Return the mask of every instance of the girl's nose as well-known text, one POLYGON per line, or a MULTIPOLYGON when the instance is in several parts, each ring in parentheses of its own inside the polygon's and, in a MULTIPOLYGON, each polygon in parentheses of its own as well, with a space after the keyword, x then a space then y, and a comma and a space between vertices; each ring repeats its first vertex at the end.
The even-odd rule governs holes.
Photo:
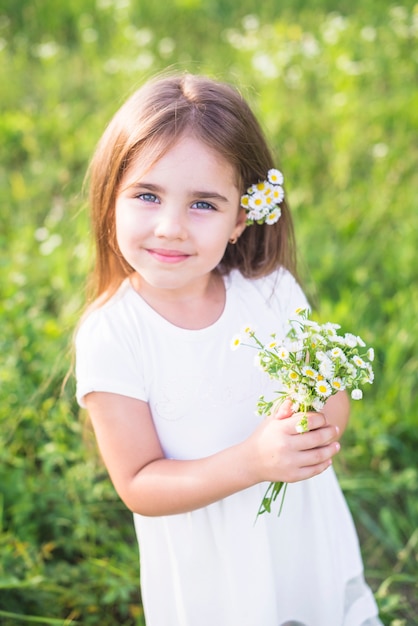
POLYGON ((159 212, 155 227, 155 236, 170 239, 185 239, 187 236, 187 232, 185 222, 185 217, 182 211, 172 208, 167 208, 159 212))

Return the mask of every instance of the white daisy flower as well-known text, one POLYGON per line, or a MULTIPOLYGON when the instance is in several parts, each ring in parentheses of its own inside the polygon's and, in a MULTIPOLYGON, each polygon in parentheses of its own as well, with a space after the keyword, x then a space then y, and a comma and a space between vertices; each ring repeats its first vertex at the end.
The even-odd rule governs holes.
POLYGON ((338 324, 327 322, 329 323, 325 323, 322 327, 323 329, 328 335, 333 336, 336 334, 336 330, 340 329, 342 327, 338 324))
POLYGON ((335 377, 331 382, 331 386, 335 389, 339 391, 339 390, 343 390, 345 389, 345 385, 343 380, 339 377, 335 377))
POLYGON ((374 373, 372 368, 370 364, 366 364, 366 367, 367 375, 365 379, 365 382, 372 384, 374 380, 374 373))
POLYGON ((283 360, 287 360, 289 357, 289 352, 285 346, 282 346, 277 349, 277 353, 280 359, 283 360))
POLYGON ((267 215, 265 220, 266 224, 270 224, 271 225, 275 223, 280 219, 281 215, 281 209, 278 207, 276 207, 267 215))
POLYGON ((269 182, 275 185, 282 185, 284 181, 283 173, 279 170, 274 168, 268 171, 267 178, 269 182))
POLYGON ((321 328, 319 324, 317 322, 308 319, 304 321, 304 326, 312 329, 319 332, 321 328))
POLYGON ((235 335, 232 339, 231 344, 231 348, 232 350, 236 350, 240 345, 242 341, 242 339, 240 335, 235 335))
POLYGON ((357 355, 355 355, 352 359, 353 363, 358 367, 362 369, 365 369, 366 365, 365 361, 360 357, 357 355))
POLYGON ((243 208, 248 209, 249 205, 249 195, 246 194, 241 197, 240 203, 243 208))
POLYGON ((327 357, 325 357, 320 363, 319 370, 320 374, 326 378, 332 378, 334 375, 334 365, 331 360, 327 357))
POLYGON ((353 389, 351 393, 351 398, 354 400, 358 400, 362 399, 363 395, 363 392, 359 389, 353 389))
POLYGON ((282 187, 280 186, 275 186, 271 191, 271 196, 275 204, 279 204, 283 201, 284 197, 284 191, 282 187))
POLYGON ((318 373, 315 369, 310 366, 307 365, 302 368, 302 373, 306 376, 312 379, 316 379, 318 374, 318 373))
POLYGON ((316 411, 318 412, 321 411, 324 406, 325 403, 324 402, 321 398, 315 397, 312 401, 312 408, 316 411))
POLYGON ((316 382, 315 389, 321 397, 327 397, 332 394, 331 393, 331 388, 329 384, 324 380, 323 380, 316 382))
POLYGON ((249 207, 256 210, 260 210, 264 207, 265 203, 265 199, 263 193, 258 191, 257 191, 249 197, 249 207))
POLYGON ((370 361, 373 362, 374 360, 375 353, 373 348, 369 348, 367 352, 367 356, 370 361))
POLYGON ((253 185, 253 193, 261 192, 263 195, 267 193, 271 190, 271 186, 270 186, 268 181, 262 181, 253 185))
POLYGON ((337 359, 342 361, 344 362, 347 360, 345 355, 343 351, 340 347, 337 346, 327 352, 327 355, 333 359, 337 359))
POLYGON ((309 398, 310 394, 311 391, 309 387, 303 384, 300 384, 296 389, 295 393, 293 395, 294 399, 295 399, 300 403, 306 403, 307 399, 309 398))
POLYGON ((344 337, 345 344, 349 347, 353 348, 356 347, 357 347, 358 343, 357 338, 356 336, 350 333, 346 333, 344 337))
POLYGON ((346 371, 349 376, 355 377, 357 374, 357 369, 352 363, 348 363, 348 361, 345 366, 346 371))
POLYGON ((249 221, 256 222, 263 219, 263 215, 261 211, 259 210, 249 210, 247 214, 247 218, 249 221))

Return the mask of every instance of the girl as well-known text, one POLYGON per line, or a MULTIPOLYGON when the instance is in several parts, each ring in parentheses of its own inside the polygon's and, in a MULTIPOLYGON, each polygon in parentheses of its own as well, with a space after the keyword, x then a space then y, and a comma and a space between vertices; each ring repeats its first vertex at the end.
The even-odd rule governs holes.
POLYGON ((299 434, 300 415, 292 413, 289 400, 269 419, 256 418, 255 407, 260 393, 273 395, 274 386, 265 374, 254 367, 252 350, 230 351, 231 338, 248 323, 260 334, 287 333, 286 323, 297 307, 308 306, 296 279, 292 224, 283 194, 281 180, 259 126, 245 101, 234 88, 202 77, 185 75, 155 79, 137 91, 117 112, 100 141, 91 165, 91 205, 97 252, 94 276, 95 300, 83 320, 76 339, 78 401, 91 417, 99 448, 118 494, 133 513, 140 548, 142 597, 148 626, 283 626, 288 623, 309 626, 375 626, 380 624, 373 596, 364 581, 361 558, 354 527, 331 465, 348 418, 348 401, 343 392, 331 397, 322 413, 308 413, 308 433, 299 434), (267 482, 290 482, 282 515, 266 514, 254 522, 267 482), (268 174, 274 190, 270 204, 257 202, 247 207, 245 192, 250 185, 264 180, 268 174))

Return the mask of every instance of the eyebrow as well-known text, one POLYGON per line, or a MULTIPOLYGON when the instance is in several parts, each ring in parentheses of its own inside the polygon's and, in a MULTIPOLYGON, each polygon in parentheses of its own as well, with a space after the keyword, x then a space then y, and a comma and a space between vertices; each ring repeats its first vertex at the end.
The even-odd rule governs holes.
MULTIPOLYGON (((192 190, 189 194, 195 198, 219 200, 225 202, 229 202, 228 198, 219 193, 215 191, 209 190, 192 190)), ((133 188, 140 189, 144 189, 153 192, 163 192, 164 188, 158 185, 144 181, 139 181, 128 185, 125 189, 133 188)))

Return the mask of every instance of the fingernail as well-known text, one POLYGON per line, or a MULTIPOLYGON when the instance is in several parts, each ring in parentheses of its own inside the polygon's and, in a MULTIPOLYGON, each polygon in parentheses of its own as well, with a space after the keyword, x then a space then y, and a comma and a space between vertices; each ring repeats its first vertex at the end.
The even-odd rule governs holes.
POLYGON ((341 448, 341 446, 339 442, 336 442, 336 448, 337 452, 339 452, 341 448))

